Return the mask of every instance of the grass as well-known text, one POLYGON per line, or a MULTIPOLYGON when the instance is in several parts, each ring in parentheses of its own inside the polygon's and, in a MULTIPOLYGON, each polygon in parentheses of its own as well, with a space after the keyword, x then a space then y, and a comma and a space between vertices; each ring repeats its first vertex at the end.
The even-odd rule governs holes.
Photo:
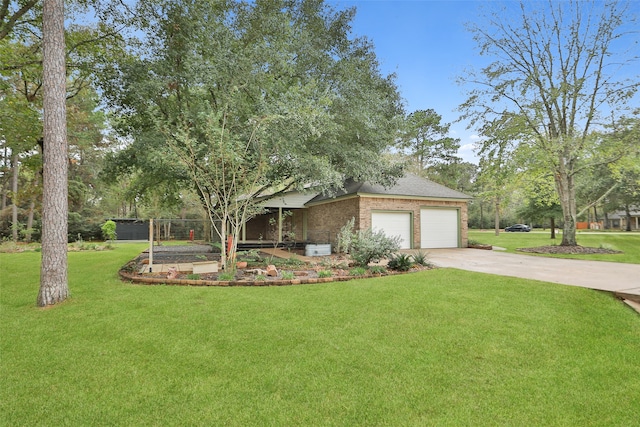
MULTIPOLYGON (((610 233, 578 232, 577 237, 578 245, 591 247, 612 249, 622 251, 622 254, 565 255, 543 255, 546 256, 616 262, 640 264, 640 233, 610 233)), ((550 231, 534 231, 527 233, 507 233, 502 231, 497 237, 493 230, 488 231, 469 230, 469 238, 477 242, 502 247, 509 252, 515 253, 517 248, 532 247, 551 245, 560 245, 562 238, 562 234, 557 234, 555 240, 550 239, 550 231)))
POLYGON ((120 245, 113 251, 69 253, 71 300, 50 309, 36 309, 39 253, 0 254, 2 281, 0 289, 0 425, 150 425, 339 425, 637 425, 637 409, 640 405, 640 316, 607 294, 579 288, 445 269, 372 279, 307 286, 210 288, 129 285, 116 279, 117 268, 136 255, 145 245, 120 245))

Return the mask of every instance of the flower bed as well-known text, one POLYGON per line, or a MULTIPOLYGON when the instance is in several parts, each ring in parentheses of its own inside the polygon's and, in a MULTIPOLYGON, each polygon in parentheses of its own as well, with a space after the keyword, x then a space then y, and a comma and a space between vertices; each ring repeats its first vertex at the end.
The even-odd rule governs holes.
MULTIPOLYGON (((380 265, 372 266, 367 269, 354 267, 348 258, 337 256, 322 257, 318 262, 306 263, 294 257, 285 260, 271 258, 260 261, 250 261, 245 268, 237 269, 232 273, 223 272, 200 274, 195 274, 187 272, 179 272, 170 276, 165 272, 141 273, 142 268, 148 261, 141 256, 129 262, 119 272, 122 279, 135 283, 146 284, 157 284, 187 286, 276 286, 323 283, 349 280, 358 278, 375 277, 400 273, 380 265), (267 275, 266 266, 272 262, 278 267, 275 275, 267 275)), ((408 271, 417 271, 430 268, 425 266, 415 266, 408 271)), ((183 263, 190 261, 182 255, 179 260, 183 263)), ((194 254, 192 262, 199 260, 199 255, 194 254)), ((164 259, 165 265, 171 264, 169 259, 164 259)))

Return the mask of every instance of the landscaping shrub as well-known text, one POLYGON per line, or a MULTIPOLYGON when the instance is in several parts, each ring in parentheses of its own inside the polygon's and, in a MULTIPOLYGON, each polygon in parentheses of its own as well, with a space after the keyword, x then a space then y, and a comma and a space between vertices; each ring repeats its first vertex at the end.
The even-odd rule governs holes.
POLYGON ((430 263, 427 258, 427 253, 420 251, 416 252, 418 253, 413 254, 413 261, 418 265, 422 266, 426 266, 430 265, 430 263))
POLYGON ((105 240, 109 240, 112 241, 116 239, 117 238, 116 229, 116 224, 113 220, 108 220, 101 226, 102 234, 105 240))
POLYGON ((352 219, 345 224, 340 230, 337 237, 337 243, 336 252, 341 253, 349 253, 351 248, 352 241, 355 234, 354 231, 355 222, 355 218, 353 216, 352 219))
POLYGON ((385 235, 383 231, 374 231, 370 228, 365 230, 358 230, 352 237, 350 253, 351 257, 357 265, 365 267, 372 262, 377 262, 384 258, 387 258, 399 249, 401 239, 399 236, 389 237, 385 235))
POLYGON ((398 271, 408 271, 414 264, 412 257, 410 255, 399 253, 401 254, 396 254, 391 257, 388 263, 388 268, 398 271))

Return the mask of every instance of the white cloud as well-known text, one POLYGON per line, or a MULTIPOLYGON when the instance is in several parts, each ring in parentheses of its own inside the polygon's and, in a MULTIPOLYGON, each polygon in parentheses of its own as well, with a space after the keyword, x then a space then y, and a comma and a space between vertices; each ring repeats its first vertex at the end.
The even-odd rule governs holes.
POLYGON ((475 153, 474 148, 475 150, 475 144, 471 143, 461 145, 459 149, 457 154, 464 160, 462 161, 478 164, 478 158, 475 153))

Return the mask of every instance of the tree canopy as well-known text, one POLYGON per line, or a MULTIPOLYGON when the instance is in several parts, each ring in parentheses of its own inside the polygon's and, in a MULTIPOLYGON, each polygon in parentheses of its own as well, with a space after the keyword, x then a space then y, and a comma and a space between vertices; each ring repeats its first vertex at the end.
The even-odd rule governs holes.
POLYGON ((342 184, 345 177, 389 184, 400 174, 401 168, 380 155, 393 143, 402 115, 402 109, 393 76, 382 76, 371 44, 365 39, 352 37, 350 25, 355 10, 335 10, 319 0, 235 2, 194 2, 166 0, 139 4, 139 30, 144 33, 139 48, 122 57, 104 87, 105 96, 120 118, 118 131, 133 140, 125 151, 111 159, 133 170, 150 166, 148 161, 127 156, 127 152, 145 152, 144 159, 163 153, 163 162, 173 167, 164 170, 166 180, 189 178, 211 217, 224 223, 231 218, 224 212, 244 199, 244 213, 239 222, 252 214, 246 204, 259 194, 274 194, 292 188, 302 189, 310 183, 317 190, 328 190, 342 184))

